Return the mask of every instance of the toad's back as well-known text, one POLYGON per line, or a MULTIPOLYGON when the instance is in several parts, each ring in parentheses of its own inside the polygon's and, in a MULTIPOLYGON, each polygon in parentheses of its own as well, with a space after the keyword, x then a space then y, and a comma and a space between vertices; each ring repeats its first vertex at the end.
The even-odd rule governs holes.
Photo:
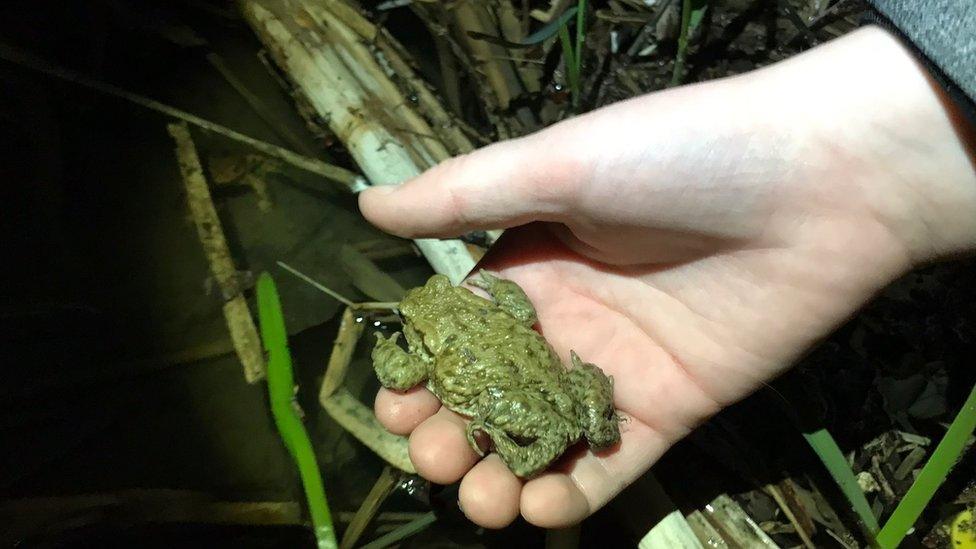
POLYGON ((411 290, 400 304, 400 310, 410 328, 405 332, 412 346, 422 346, 434 364, 429 380, 430 389, 450 408, 463 413, 468 413, 469 403, 489 389, 532 388, 547 391, 562 391, 564 367, 544 338, 532 328, 520 323, 494 303, 463 288, 448 285, 432 284, 411 290))

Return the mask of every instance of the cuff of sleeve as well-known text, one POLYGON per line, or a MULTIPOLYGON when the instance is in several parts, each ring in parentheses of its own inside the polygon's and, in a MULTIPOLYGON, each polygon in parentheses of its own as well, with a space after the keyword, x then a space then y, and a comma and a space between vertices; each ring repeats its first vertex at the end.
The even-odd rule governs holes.
POLYGON ((972 127, 976 128, 976 102, 971 98, 940 68, 911 41, 898 27, 882 14, 876 10, 870 9, 861 18, 861 25, 875 25, 889 31, 900 39, 926 68, 930 75, 943 89, 958 108, 959 113, 965 118, 972 127))

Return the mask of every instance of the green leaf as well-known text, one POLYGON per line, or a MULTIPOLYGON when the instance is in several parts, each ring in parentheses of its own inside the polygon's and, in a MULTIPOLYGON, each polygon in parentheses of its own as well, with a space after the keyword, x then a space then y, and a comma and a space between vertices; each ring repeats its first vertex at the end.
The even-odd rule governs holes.
POLYGON ((333 549, 338 546, 320 472, 311 442, 298 414, 294 400, 295 387, 290 354, 287 342, 287 330, 276 287, 271 276, 265 271, 259 277, 257 283, 258 314, 263 345, 268 357, 267 376, 270 403, 276 426, 285 445, 295 462, 300 474, 319 549, 333 549))
POLYGON ((580 85, 579 76, 572 43, 567 26, 563 25, 559 30, 559 36, 564 58, 564 65, 566 66, 567 76, 572 94, 574 106, 577 103, 580 90, 580 85))
POLYGON ((676 86, 681 84, 684 78, 688 43, 690 38, 691 32, 701 24, 707 4, 707 0, 682 0, 682 6, 680 34, 678 40, 678 46, 670 86, 676 86))
POLYGON ((958 460, 965 447, 968 440, 976 428, 976 387, 974 387, 956 417, 911 487, 877 536, 877 544, 884 549, 894 548, 899 546, 909 530, 915 523, 958 460))
POLYGON ((467 31, 469 37, 514 49, 528 48, 541 43, 553 36, 570 21, 577 12, 578 8, 574 6, 566 10, 558 17, 546 23, 543 27, 519 41, 511 41, 504 38, 474 31, 467 31))
POLYGON ((697 29, 703 20, 708 7, 707 0, 692 0, 690 4, 690 11, 688 23, 688 28, 689 34, 697 29))
POLYGON ((869 537, 873 537, 879 530, 879 525, 863 492, 860 487, 854 474, 848 463, 846 458, 834 439, 826 429, 821 429, 812 433, 803 433, 804 437, 823 463, 841 491, 858 516, 862 525, 869 537))

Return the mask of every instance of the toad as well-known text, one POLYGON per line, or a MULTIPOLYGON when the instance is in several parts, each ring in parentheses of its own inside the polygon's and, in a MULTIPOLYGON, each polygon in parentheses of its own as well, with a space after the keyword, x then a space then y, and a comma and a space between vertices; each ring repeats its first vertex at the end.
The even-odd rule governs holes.
POLYGON ((602 449, 618 443, 620 419, 613 405, 613 381, 596 365, 582 361, 575 352, 571 352, 572 368, 566 369, 548 342, 533 327, 537 319, 535 309, 519 285, 481 271, 481 278, 470 283, 486 291, 492 299, 484 298, 463 287, 453 286, 445 275, 435 275, 423 286, 410 290, 399 304, 407 350, 398 345, 399 332, 387 338, 378 333, 372 355, 375 371, 383 387, 402 391, 423 383, 448 408, 471 419, 465 431, 470 444, 481 457, 487 451, 478 442, 479 434, 487 435, 490 445, 514 474, 525 479, 539 474, 563 454, 565 450, 584 436, 591 448, 602 449))

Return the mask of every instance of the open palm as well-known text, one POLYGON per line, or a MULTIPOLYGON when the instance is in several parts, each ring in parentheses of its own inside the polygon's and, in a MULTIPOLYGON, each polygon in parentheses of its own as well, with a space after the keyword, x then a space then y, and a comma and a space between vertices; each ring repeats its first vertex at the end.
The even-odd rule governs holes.
MULTIPOLYGON (((925 202, 907 203, 913 189, 890 188, 891 174, 915 170, 922 154, 944 174, 959 173, 957 180, 942 178, 942 196, 956 196, 976 177, 951 124, 908 54, 882 31, 867 29, 777 68, 738 78, 650 95, 596 111, 519 140, 500 143, 446 163, 397 188, 375 188, 361 194, 362 213, 377 226, 405 237, 452 236, 475 229, 511 228, 481 265, 519 283, 538 309, 539 328, 567 364, 571 349, 615 378, 615 404, 625 415, 620 445, 596 454, 580 444, 545 474, 523 483, 495 456, 479 459, 464 435, 465 419, 441 407, 435 396, 420 387, 402 394, 381 390, 375 404, 376 415, 391 432, 410 435, 410 455, 420 475, 442 484, 461 480, 460 503, 467 516, 483 526, 502 527, 521 514, 533 524, 555 528, 582 520, 649 468, 667 448, 720 408, 744 397, 779 373, 893 278, 950 247, 948 236, 925 243, 901 214, 925 202), (877 143, 903 144, 906 135, 878 135, 868 108, 857 105, 866 122, 840 128, 808 111, 797 113, 776 101, 792 85, 828 104, 824 90, 809 91, 793 80, 797 62, 815 73, 821 64, 835 71, 851 58, 845 48, 866 47, 877 74, 855 63, 859 78, 901 93, 896 109, 868 93, 871 107, 888 114, 911 104, 925 122, 903 130, 917 143, 955 143, 935 150, 886 150, 877 143), (821 154, 836 147, 848 151, 841 157, 821 154), (883 82, 890 74, 900 75, 897 87, 883 82), (857 147, 871 131, 872 147, 857 147)), ((976 226, 952 225, 961 238, 951 246, 971 245, 976 226)), ((928 239, 935 224, 924 224, 928 239)))

